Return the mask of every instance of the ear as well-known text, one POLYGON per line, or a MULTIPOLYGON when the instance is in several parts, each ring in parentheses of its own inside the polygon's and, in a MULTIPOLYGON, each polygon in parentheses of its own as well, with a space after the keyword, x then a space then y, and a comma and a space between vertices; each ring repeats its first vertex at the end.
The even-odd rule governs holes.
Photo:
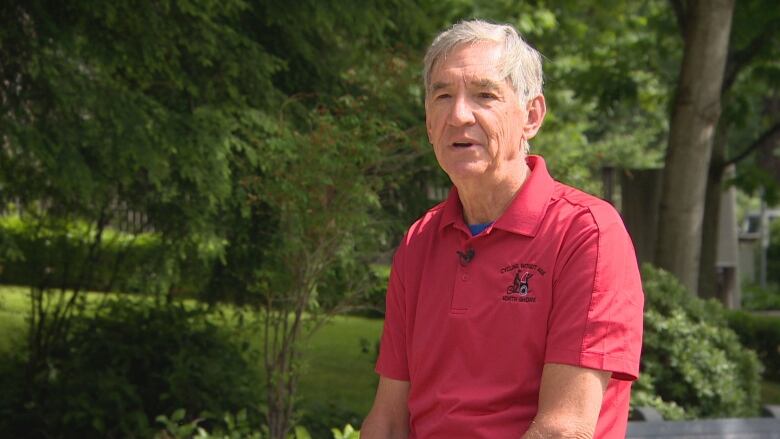
POLYGON ((526 107, 527 116, 525 125, 523 129, 526 140, 528 140, 534 137, 540 129, 546 114, 546 103, 543 95, 539 94, 527 102, 526 107))

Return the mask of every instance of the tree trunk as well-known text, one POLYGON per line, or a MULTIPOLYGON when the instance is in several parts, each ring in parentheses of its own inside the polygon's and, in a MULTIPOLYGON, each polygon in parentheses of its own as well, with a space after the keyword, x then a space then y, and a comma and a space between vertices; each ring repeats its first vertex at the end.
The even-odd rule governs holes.
POLYGON ((721 201, 723 190, 723 179, 727 137, 725 124, 721 123, 714 142, 712 156, 708 174, 702 229, 701 252, 698 289, 700 296, 706 298, 715 298, 722 301, 726 306, 727 302, 726 297, 721 297, 718 287, 716 266, 720 225, 719 225, 721 201))
POLYGON ((729 37, 735 0, 691 0, 688 4, 685 26, 684 54, 672 113, 668 147, 666 157, 659 221, 659 239, 656 249, 656 264, 672 273, 693 293, 698 292, 699 264, 701 245, 701 231, 709 166, 713 137, 720 114, 720 95, 728 49, 729 37))

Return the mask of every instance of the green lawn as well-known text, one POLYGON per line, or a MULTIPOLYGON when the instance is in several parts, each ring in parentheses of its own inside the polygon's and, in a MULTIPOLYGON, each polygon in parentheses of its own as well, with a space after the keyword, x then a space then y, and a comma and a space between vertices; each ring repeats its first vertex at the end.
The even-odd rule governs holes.
POLYGON ((6 351, 12 347, 15 341, 20 341, 24 335, 25 323, 25 317, 29 311, 26 293, 27 289, 20 287, 14 287, 0 286, 0 351, 6 351))
POLYGON ((301 380, 301 387, 304 406, 308 402, 326 403, 360 414, 365 415, 370 408, 378 379, 373 370, 376 356, 375 347, 381 332, 382 320, 339 316, 318 331, 306 346, 305 355, 306 365, 301 380))

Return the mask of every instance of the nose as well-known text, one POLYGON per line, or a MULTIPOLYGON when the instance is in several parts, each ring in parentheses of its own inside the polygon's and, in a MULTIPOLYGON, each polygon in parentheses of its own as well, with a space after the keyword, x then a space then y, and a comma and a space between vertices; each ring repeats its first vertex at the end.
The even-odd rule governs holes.
POLYGON ((475 119, 472 107, 467 97, 459 94, 453 98, 452 107, 449 116, 449 123, 453 126, 467 126, 475 123, 475 119))

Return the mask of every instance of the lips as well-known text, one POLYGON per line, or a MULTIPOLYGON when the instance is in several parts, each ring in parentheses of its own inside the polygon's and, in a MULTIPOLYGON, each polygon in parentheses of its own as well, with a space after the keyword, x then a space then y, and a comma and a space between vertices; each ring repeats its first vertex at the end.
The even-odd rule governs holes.
POLYGON ((468 138, 461 138, 451 143, 452 146, 458 148, 467 148, 477 144, 479 144, 479 142, 474 139, 468 138))

